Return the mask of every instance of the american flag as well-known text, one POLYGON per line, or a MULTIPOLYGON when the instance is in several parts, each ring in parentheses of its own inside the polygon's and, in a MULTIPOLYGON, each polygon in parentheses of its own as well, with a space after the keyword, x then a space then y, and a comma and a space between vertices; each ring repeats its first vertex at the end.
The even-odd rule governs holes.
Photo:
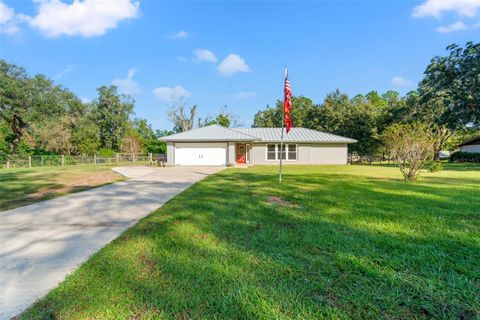
POLYGON ((286 129, 287 134, 291 129, 292 127, 291 114, 290 116, 292 106, 291 97, 291 92, 290 83, 288 79, 288 72, 286 69, 285 73, 285 77, 284 98, 284 122, 286 129))

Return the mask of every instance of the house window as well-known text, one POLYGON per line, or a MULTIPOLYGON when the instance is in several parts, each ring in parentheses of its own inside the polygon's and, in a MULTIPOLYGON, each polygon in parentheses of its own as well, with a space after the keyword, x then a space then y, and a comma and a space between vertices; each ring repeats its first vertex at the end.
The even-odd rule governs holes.
POLYGON ((271 144, 267 145, 267 160, 276 160, 276 145, 274 144, 271 144))
POLYGON ((297 158, 297 149, 295 144, 289 144, 288 147, 288 160, 296 160, 297 158))
MULTIPOLYGON (((296 161, 297 159, 297 145, 295 144, 284 144, 283 147, 283 160, 287 160, 296 161)), ((281 145, 279 144, 268 144, 267 147, 267 160, 280 160, 281 156, 281 145)))

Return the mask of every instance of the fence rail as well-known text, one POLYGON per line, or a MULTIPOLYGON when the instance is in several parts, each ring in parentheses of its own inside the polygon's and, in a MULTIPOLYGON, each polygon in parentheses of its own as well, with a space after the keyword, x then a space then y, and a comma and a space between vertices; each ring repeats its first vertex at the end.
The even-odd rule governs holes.
POLYGON ((385 161, 389 164, 394 161, 392 161, 389 156, 385 155, 360 155, 356 153, 349 153, 348 156, 348 163, 351 164, 371 164, 377 162, 385 162, 385 161))
POLYGON ((29 156, 9 155, 7 159, 3 160, 0 159, 0 168, 23 168, 36 167, 59 166, 65 166, 89 164, 96 165, 123 163, 143 163, 152 164, 158 158, 164 156, 150 153, 141 154, 139 153, 118 153, 111 157, 104 157, 97 155, 88 156, 86 155, 33 155, 29 156))

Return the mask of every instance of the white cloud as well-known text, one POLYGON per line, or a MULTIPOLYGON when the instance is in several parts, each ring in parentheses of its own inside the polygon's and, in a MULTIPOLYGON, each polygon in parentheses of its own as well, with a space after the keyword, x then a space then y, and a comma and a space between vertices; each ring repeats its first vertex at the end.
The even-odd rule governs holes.
POLYGON ((3 24, 11 20, 14 16, 14 10, 11 8, 5 5, 4 3, 0 2, 0 24, 3 24))
POLYGON ((411 86, 411 82, 408 80, 400 76, 394 76, 391 81, 394 86, 401 87, 409 87, 411 86))
POLYGON ((12 35, 20 32, 19 23, 25 20, 26 16, 19 14, 15 14, 14 9, 9 7, 0 1, 0 33, 12 35))
POLYGON ((240 56, 236 54, 229 54, 220 64, 218 67, 218 71, 221 75, 228 76, 234 75, 235 73, 240 72, 249 72, 251 71, 250 67, 246 64, 245 60, 240 56))
POLYGON ((435 30, 441 33, 448 33, 458 31, 468 30, 468 28, 466 24, 461 21, 459 21, 447 26, 440 26, 435 30))
POLYGON ((169 36, 170 38, 175 39, 184 39, 190 36, 190 34, 188 32, 184 31, 180 31, 175 34, 169 36))
POLYGON ((217 59, 215 55, 212 51, 205 49, 198 49, 194 50, 195 57, 194 60, 196 62, 209 62, 216 63, 217 61, 217 59))
POLYGON ((412 14, 415 17, 423 17, 432 16, 438 18, 440 18, 444 12, 452 11, 456 13, 461 16, 472 17, 476 16, 477 11, 480 7, 480 0, 427 0, 420 5, 415 7, 412 14))
POLYGON ((235 99, 237 100, 250 98, 256 96, 256 93, 254 92, 241 92, 233 95, 233 99, 235 99))
POLYGON ((57 74, 53 77, 53 80, 57 80, 63 77, 69 73, 74 69, 74 66, 70 65, 68 66, 62 70, 57 74))
POLYGON ((176 87, 158 87, 153 90, 154 95, 159 99, 163 101, 171 101, 182 98, 186 98, 190 96, 190 92, 186 89, 179 85, 174 86, 176 87))
POLYGON ((141 91, 140 85, 135 81, 133 79, 136 73, 136 69, 135 68, 131 68, 128 72, 127 78, 123 79, 113 79, 112 84, 118 87, 119 92, 124 94, 133 95, 141 91))
POLYGON ((83 97, 82 96, 81 101, 82 103, 86 104, 91 102, 91 100, 89 98, 83 97))
POLYGON ((75 0, 71 3, 65 3, 59 0, 34 0, 39 4, 38 13, 35 17, 31 18, 29 22, 32 27, 38 29, 48 37, 57 37, 61 35, 75 36, 79 35, 87 37, 104 35, 110 29, 116 28, 117 24, 121 21, 127 19, 132 19, 138 17, 140 3, 129 0, 102 1, 94 0, 75 0))

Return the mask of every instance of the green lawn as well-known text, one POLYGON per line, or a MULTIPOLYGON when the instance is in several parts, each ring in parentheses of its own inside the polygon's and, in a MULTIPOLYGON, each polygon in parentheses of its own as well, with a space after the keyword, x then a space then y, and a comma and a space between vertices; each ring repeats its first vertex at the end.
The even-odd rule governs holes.
POLYGON ((424 173, 416 183, 407 183, 402 180, 398 169, 386 166, 313 166, 285 167, 283 185, 277 183, 277 167, 254 167, 246 169, 228 169, 195 185, 140 222, 91 258, 54 290, 22 315, 26 319, 274 319, 381 319, 429 318, 434 319, 478 319, 480 313, 480 165, 447 165, 446 170, 436 173, 424 173))
POLYGON ((40 167, 20 169, 0 169, 0 211, 14 208, 49 199, 66 194, 85 190, 107 184, 113 182, 123 180, 122 176, 112 171, 110 167, 106 166, 101 166, 88 165, 84 166, 46 167, 40 167))

